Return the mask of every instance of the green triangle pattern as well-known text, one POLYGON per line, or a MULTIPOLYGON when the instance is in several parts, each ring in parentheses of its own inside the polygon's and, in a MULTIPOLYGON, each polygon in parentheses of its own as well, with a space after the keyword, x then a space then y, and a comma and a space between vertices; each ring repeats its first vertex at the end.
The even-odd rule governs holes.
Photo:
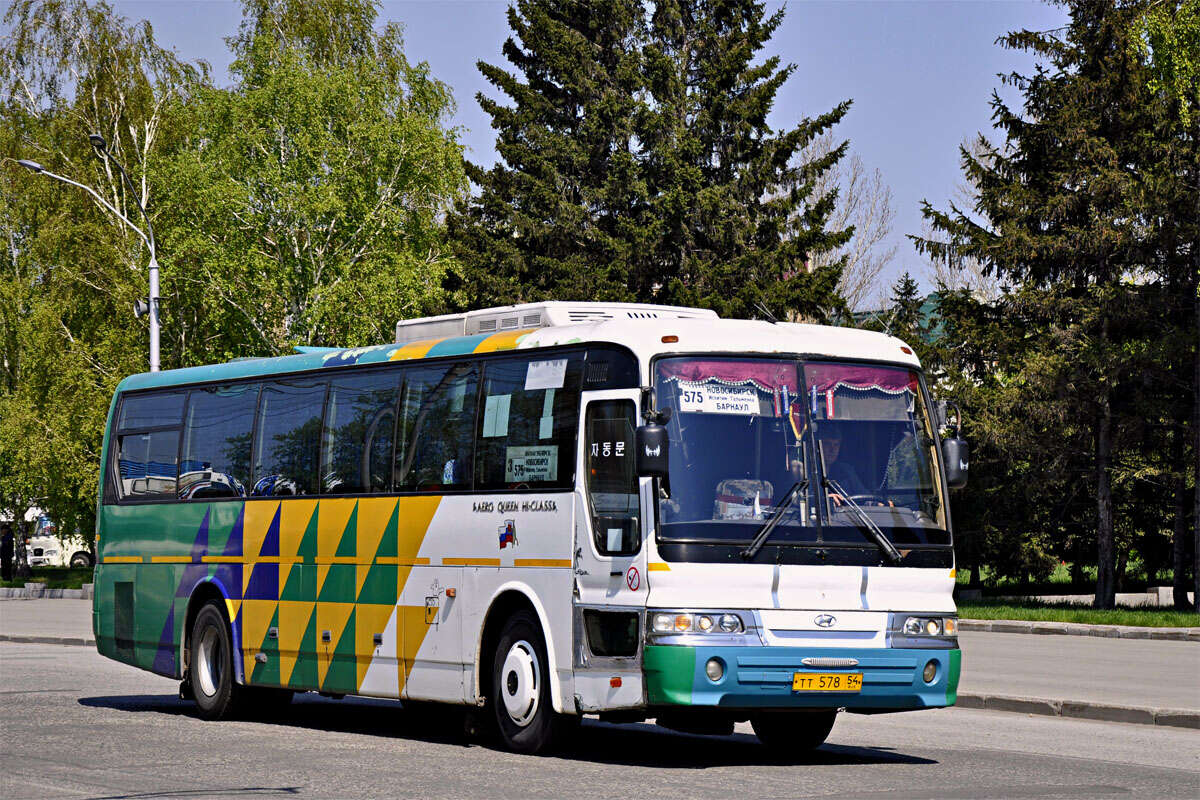
POLYGON ((278 628, 279 621, 278 605, 275 610, 266 635, 259 649, 268 656, 266 663, 256 663, 252 674, 251 683, 272 686, 279 686, 281 681, 280 672, 280 663, 278 655, 278 640, 270 638, 270 628, 278 628))
POLYGON ((301 689, 317 689, 318 668, 317 655, 316 616, 315 609, 310 618, 299 648, 299 654, 289 680, 289 686, 301 689))
POLYGON ((342 635, 334 650, 322 689, 328 691, 334 691, 352 693, 357 690, 356 645, 356 611, 352 611, 342 635))
POLYGON ((355 599, 356 575, 355 564, 333 564, 330 568, 319 594, 318 602, 328 602, 353 603, 355 599))
POLYGON ((357 534, 357 512, 358 504, 357 500, 341 536, 339 542, 335 557, 343 557, 352 558, 356 556, 357 534))
POLYGON ((369 569, 361 590, 357 599, 357 603, 392 605, 396 603, 397 595, 398 566, 394 564, 373 564, 369 569))
POLYGON ((396 558, 398 555, 398 509, 399 505, 398 502, 393 507, 392 513, 379 544, 374 558, 396 558))
POLYGON ((314 509, 311 515, 306 529, 300 544, 297 555, 303 559, 304 563, 315 563, 317 552, 318 530, 318 506, 314 504, 314 509))
POLYGON ((298 564, 294 564, 289 571, 287 582, 279 597, 280 601, 311 601, 312 597, 306 596, 304 589, 304 574, 308 571, 313 570, 314 567, 298 564))

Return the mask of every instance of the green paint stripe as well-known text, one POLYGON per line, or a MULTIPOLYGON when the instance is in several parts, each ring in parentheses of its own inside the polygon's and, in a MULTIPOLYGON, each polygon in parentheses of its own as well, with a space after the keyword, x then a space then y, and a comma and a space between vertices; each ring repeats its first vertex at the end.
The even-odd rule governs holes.
POLYGON ((644 651, 644 666, 646 677, 648 700, 650 704, 669 704, 690 705, 692 701, 692 693, 696 664, 694 648, 681 646, 647 646, 644 651))

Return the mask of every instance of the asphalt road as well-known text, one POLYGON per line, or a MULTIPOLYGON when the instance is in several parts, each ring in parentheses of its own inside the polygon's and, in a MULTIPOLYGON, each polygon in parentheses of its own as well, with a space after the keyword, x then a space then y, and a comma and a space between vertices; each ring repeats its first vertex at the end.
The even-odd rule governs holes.
POLYGON ((307 696, 276 721, 201 723, 175 695, 175 683, 102 658, 89 648, 0 642, 0 797, 6 798, 407 797, 622 798, 834 797, 841 798, 1093 798, 1116 797, 1193 798, 1200 796, 1200 731, 955 709, 872 717, 841 716, 826 746, 792 764, 770 760, 743 725, 733 737, 704 739, 667 732, 650 725, 612 726, 587 722, 574 746, 563 756, 540 758, 512 755, 469 740, 386 702, 351 699, 336 701, 307 696))

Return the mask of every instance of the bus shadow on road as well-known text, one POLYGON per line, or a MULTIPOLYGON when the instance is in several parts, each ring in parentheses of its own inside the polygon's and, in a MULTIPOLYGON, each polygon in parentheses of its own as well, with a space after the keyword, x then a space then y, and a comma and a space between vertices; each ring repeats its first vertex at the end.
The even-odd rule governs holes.
MULTIPOLYGON (((861 747, 828 743, 817 750, 782 759, 772 755, 752 735, 736 733, 725 737, 692 735, 669 731, 648 723, 610 724, 587 719, 581 727, 570 746, 557 755, 562 758, 608 765, 641 766, 675 769, 700 769, 722 766, 821 765, 836 766, 886 764, 931 765, 939 762, 880 747, 861 747)), ((406 711, 400 702, 358 697, 335 701, 310 694, 299 696, 290 706, 270 716, 254 717, 213 724, 264 724, 452 745, 494 747, 490 742, 467 734, 462 710, 433 707, 406 711)), ((79 705, 133 713, 151 713, 195 717, 195 705, 171 695, 139 694, 79 698, 79 705)), ((832 737, 836 743, 836 725, 832 737)))

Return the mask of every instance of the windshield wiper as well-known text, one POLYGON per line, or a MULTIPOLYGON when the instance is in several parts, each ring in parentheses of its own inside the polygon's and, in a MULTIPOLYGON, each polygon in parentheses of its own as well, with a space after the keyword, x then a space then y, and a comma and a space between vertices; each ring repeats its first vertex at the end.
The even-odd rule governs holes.
POLYGON ((861 529, 866 532, 891 563, 898 564, 903 560, 903 556, 882 531, 874 522, 839 484, 831 478, 825 476, 824 483, 826 487, 832 489, 841 497, 856 516, 861 529))
POLYGON ((773 531, 782 519, 784 514, 794 501, 797 495, 808 488, 809 480, 802 480, 795 483, 779 504, 770 519, 765 522, 749 545, 741 551, 742 559, 751 560, 761 549, 773 531))

